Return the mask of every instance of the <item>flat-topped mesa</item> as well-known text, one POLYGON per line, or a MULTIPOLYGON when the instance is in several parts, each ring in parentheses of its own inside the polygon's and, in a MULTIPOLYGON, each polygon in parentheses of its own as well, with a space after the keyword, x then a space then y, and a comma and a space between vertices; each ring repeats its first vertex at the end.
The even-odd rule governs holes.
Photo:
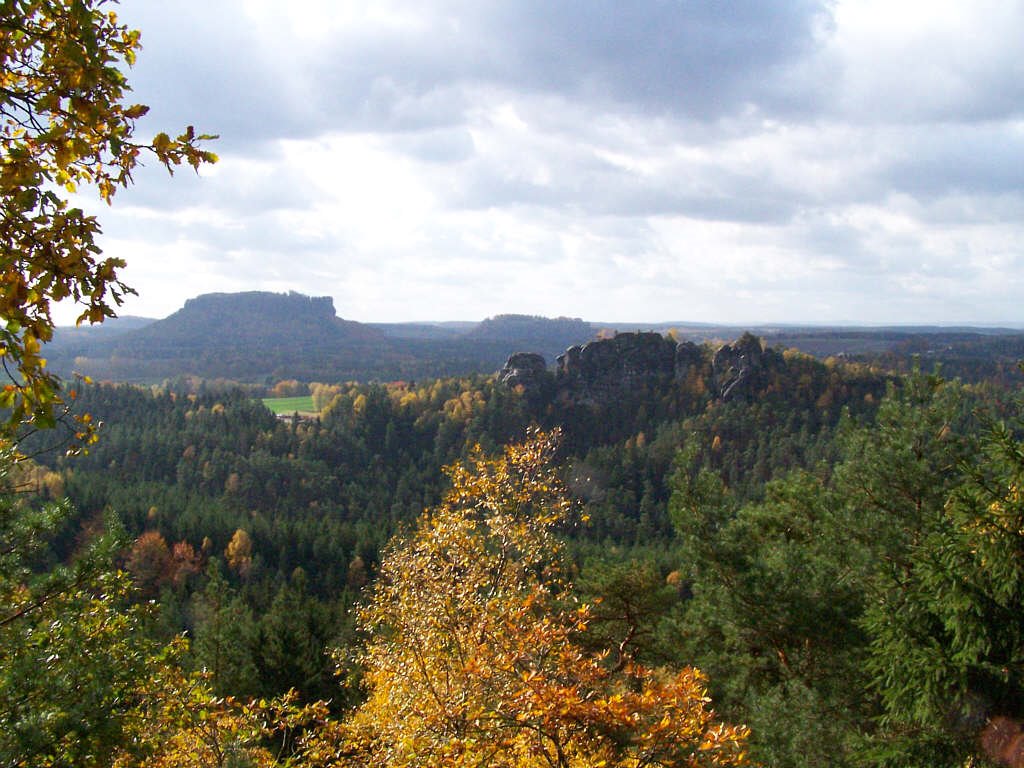
POLYGON ((245 292, 236 294, 212 293, 189 299, 180 310, 135 332, 119 336, 117 351, 138 359, 180 359, 184 353, 189 364, 197 358, 243 359, 255 362, 253 368, 260 369, 267 360, 267 350, 274 350, 275 359, 290 358, 289 367, 307 367, 304 361, 323 357, 325 351, 336 352, 343 348, 375 346, 381 344, 382 334, 369 326, 337 318, 332 297, 310 297, 296 293, 245 292))
POLYGON ((186 300, 183 310, 187 312, 199 312, 231 319, 234 322, 249 316, 275 317, 287 318, 290 322, 300 318, 311 320, 334 322, 336 316, 333 300, 331 296, 313 297, 293 292, 279 294, 269 292, 251 291, 238 293, 211 293, 186 300))

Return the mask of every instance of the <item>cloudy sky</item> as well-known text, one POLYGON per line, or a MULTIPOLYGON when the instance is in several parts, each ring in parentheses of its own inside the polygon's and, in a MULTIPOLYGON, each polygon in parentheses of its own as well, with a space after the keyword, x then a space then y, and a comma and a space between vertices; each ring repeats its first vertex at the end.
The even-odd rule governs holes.
POLYGON ((1024 3, 1017 0, 788 0, 412 0, 294 0, 122 0, 121 20, 142 30, 144 51, 130 76, 136 99, 153 107, 140 132, 196 127, 221 137, 212 147, 222 161, 200 175, 146 168, 110 209, 97 207, 105 230, 102 246, 130 263, 124 277, 140 292, 121 312, 162 318, 193 296, 212 291, 270 290, 332 296, 339 316, 362 321, 478 319, 504 312, 618 321, 1024 324, 1024 3))

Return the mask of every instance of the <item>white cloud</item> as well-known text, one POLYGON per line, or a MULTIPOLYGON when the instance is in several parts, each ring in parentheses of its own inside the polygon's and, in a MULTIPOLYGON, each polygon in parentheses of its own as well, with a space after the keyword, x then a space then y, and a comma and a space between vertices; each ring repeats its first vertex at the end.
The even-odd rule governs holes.
POLYGON ((120 15, 142 27, 145 49, 132 77, 139 99, 154 106, 146 130, 184 126, 219 132, 222 163, 199 176, 145 168, 112 209, 94 206, 105 227, 104 248, 129 262, 126 279, 142 293, 125 308, 136 314, 165 315, 199 292, 235 290, 288 290, 334 295, 339 313, 354 320, 478 319, 504 310, 614 320, 935 322, 1002 319, 1019 321, 1024 227, 1024 78, 1019 40, 1024 39, 1024 10, 1016 2, 736 2, 540 3, 272 2, 265 0, 155 4, 124 0, 120 15))
POLYGON ((1024 107, 1024 68, 1020 55, 1020 42, 1024 37, 1024 6, 1013 0, 981 0, 969 3, 952 0, 922 0, 892 3, 875 0, 844 0, 836 4, 834 51, 843 64, 844 79, 839 99, 848 118, 857 121, 966 121, 998 119, 1020 114, 1024 107))

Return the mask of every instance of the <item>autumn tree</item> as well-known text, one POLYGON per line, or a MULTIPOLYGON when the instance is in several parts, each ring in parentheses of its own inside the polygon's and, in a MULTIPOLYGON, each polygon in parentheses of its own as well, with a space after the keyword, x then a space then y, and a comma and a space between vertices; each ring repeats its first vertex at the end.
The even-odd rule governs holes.
POLYGON ((125 565, 138 587, 146 596, 151 597, 158 593, 160 586, 169 578, 171 562, 171 551, 162 535, 156 531, 146 531, 133 542, 125 565))
MULTIPOLYGON (((105 532, 84 544, 71 564, 48 569, 52 541, 71 513, 68 502, 35 505, 30 496, 15 494, 6 483, 13 463, 10 453, 0 453, 0 766, 46 768, 117 766, 229 766, 240 755, 260 766, 275 764, 276 757, 261 747, 264 739, 286 725, 297 711, 287 699, 261 704, 217 697, 209 674, 185 675, 180 668, 180 643, 166 648, 149 635, 149 607, 131 602, 133 587, 128 574, 112 568, 112 558, 127 542, 113 519, 107 522, 105 532)), ((176 545, 171 553, 157 533, 140 539, 130 556, 138 575, 155 579, 165 576, 168 567, 191 568, 194 555, 176 545), (176 565, 180 550, 186 566, 176 565)))
POLYGON ((175 138, 161 132, 146 142, 136 138, 136 124, 149 108, 126 101, 130 89, 124 72, 133 64, 140 46, 140 33, 120 23, 108 0, 14 0, 0 4, 0 321, 0 356, 9 381, 0 392, 0 407, 8 409, 6 432, 10 433, 26 422, 41 426, 52 425, 60 398, 57 378, 46 370, 40 347, 53 335, 52 303, 70 299, 81 306, 78 322, 98 323, 111 316, 131 289, 120 280, 121 259, 103 256, 95 241, 101 226, 96 218, 69 204, 68 195, 92 187, 108 205, 118 189, 131 184, 133 171, 147 153, 170 170, 184 162, 196 168, 217 158, 199 145, 212 136, 200 135, 190 126, 175 138))
POLYGON ((243 529, 237 529, 225 549, 225 556, 229 567, 244 578, 251 573, 253 561, 253 544, 250 535, 243 529))
POLYGON ((325 727, 308 745, 307 760, 334 765, 415 766, 684 766, 745 764, 745 728, 721 724, 710 709, 703 676, 697 669, 654 669, 631 663, 617 666, 607 653, 590 651, 579 641, 591 621, 591 608, 575 602, 563 570, 555 528, 565 524, 571 506, 551 465, 557 437, 535 433, 525 443, 507 448, 499 458, 486 458, 478 449, 467 464, 450 468, 451 489, 440 506, 424 514, 410 538, 394 543, 384 557, 374 594, 358 618, 369 639, 360 656, 368 698, 348 719, 325 727))
MULTIPOLYGON (((326 718, 326 706, 320 703, 306 706, 298 705, 292 693, 272 699, 243 699, 214 693, 208 673, 183 671, 180 657, 186 650, 186 642, 180 638, 149 660, 149 674, 131 694, 131 709, 124 725, 126 737, 122 743, 102 754, 95 764, 117 768, 275 768, 296 765, 290 759, 294 742, 290 734, 326 718)), ((89 763, 63 763, 83 766, 89 763)))
MULTIPOLYGON (((131 289, 118 277, 124 261, 104 256, 96 243, 100 222, 69 202, 69 195, 92 188, 109 205, 118 189, 130 185, 134 169, 147 154, 170 170, 184 162, 194 168, 217 158, 199 145, 208 137, 188 127, 174 139, 162 131, 146 142, 135 137, 136 124, 148 107, 125 101, 130 89, 125 74, 140 47, 140 33, 120 24, 108 0, 12 0, 0 4, 0 361, 7 381, 0 389, 0 566, 0 765, 88 766, 109 764, 115 751, 129 742, 139 691, 149 690, 158 648, 145 637, 142 609, 127 604, 129 581, 113 567, 113 553, 123 543, 114 520, 106 522, 104 534, 80 546, 71 564, 55 567, 51 544, 72 513, 67 503, 36 506, 18 497, 4 480, 19 457, 14 446, 27 429, 53 427, 69 395, 61 395, 58 378, 46 370, 41 346, 53 336, 52 303, 68 300, 79 304, 78 322, 98 323, 111 316, 131 289)), ((75 428, 78 441, 90 442, 94 432, 88 416, 80 416, 75 428)))

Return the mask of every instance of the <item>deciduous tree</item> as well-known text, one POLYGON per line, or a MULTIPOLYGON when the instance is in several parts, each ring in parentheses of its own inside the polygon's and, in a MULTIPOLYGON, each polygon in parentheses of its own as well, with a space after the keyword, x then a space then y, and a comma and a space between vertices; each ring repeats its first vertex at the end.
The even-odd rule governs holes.
POLYGON ((136 138, 136 124, 149 108, 126 100, 130 91, 125 72, 135 61, 141 34, 120 23, 108 0, 11 0, 0 5, 0 358, 9 380, 0 392, 0 407, 8 408, 7 433, 26 422, 44 426, 52 424, 60 398, 57 379, 46 370, 40 346, 51 339, 54 328, 51 303, 70 299, 82 306, 78 321, 96 323, 110 317, 131 289, 120 280, 121 259, 103 256, 95 240, 101 229, 98 219, 69 204, 68 194, 91 187, 109 204, 118 189, 128 185, 141 158, 147 153, 170 170, 184 162, 196 168, 217 158, 199 145, 211 136, 198 134, 190 125, 174 139, 162 131, 146 142, 136 138))
POLYGON ((410 538, 394 545, 383 559, 378 586, 359 619, 370 638, 362 655, 368 698, 352 717, 323 731, 309 746, 308 759, 336 765, 414 766, 630 766, 742 765, 746 729, 719 723, 710 709, 703 676, 696 669, 650 669, 631 662, 618 668, 606 654, 590 652, 578 641, 592 617, 589 606, 576 604, 562 570, 554 528, 565 523, 570 506, 552 467, 555 436, 538 434, 491 460, 476 452, 468 464, 449 469, 452 487, 441 506, 425 514, 410 538))
POLYGON ((236 529, 225 551, 228 566, 244 578, 251 572, 252 566, 253 545, 250 535, 243 529, 236 529))
MULTIPOLYGON (((199 146, 208 137, 188 127, 174 139, 162 131, 146 142, 135 137, 136 124, 148 107, 126 101, 130 89, 125 74, 140 47, 140 33, 121 24, 108 0, 11 0, 0 4, 0 364, 7 379, 0 391, 0 573, 0 765, 109 765, 118 746, 127 744, 134 699, 150 678, 155 645, 145 639, 139 609, 126 606, 127 578, 111 567, 117 536, 102 536, 85 545, 69 566, 52 568, 47 551, 56 531, 69 515, 68 505, 32 506, 17 499, 2 478, 16 457, 12 447, 25 427, 53 427, 63 402, 58 379, 46 370, 41 348, 53 335, 52 303, 69 300, 79 304, 79 322, 100 322, 112 315, 130 289, 120 279, 121 259, 104 257, 95 240, 101 229, 97 218, 70 204, 68 195, 91 188, 109 205, 118 189, 130 185, 134 169, 147 153, 169 170, 185 162, 194 168, 217 159, 199 146)), ((79 442, 93 439, 92 421, 81 415, 75 428, 79 442)))

